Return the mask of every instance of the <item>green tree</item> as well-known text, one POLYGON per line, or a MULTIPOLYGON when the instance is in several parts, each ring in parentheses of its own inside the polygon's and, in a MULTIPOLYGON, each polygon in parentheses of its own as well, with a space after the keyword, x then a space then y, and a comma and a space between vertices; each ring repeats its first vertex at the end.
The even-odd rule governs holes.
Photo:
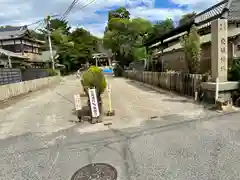
POLYGON ((140 18, 130 19, 130 13, 124 8, 120 8, 112 12, 111 10, 109 13, 109 18, 107 28, 106 26, 103 40, 103 44, 106 49, 111 49, 112 51, 115 55, 116 60, 122 65, 128 65, 131 61, 141 59, 145 54, 145 49, 143 48, 135 48, 139 45, 141 45, 144 37, 150 31, 152 27, 152 24, 148 21, 144 19, 140 18))
POLYGON ((180 26, 185 24, 189 22, 191 20, 197 15, 195 14, 197 13, 194 12, 190 13, 183 15, 179 21, 179 24, 180 26))
POLYGON ((154 28, 155 32, 159 33, 161 35, 167 32, 172 30, 173 28, 174 30, 174 23, 172 19, 168 18, 168 19, 161 21, 157 21, 157 22, 154 26, 154 28))
POLYGON ((128 10, 127 12, 127 9, 123 7, 121 7, 117 9, 112 11, 109 11, 108 16, 108 21, 109 21, 113 18, 129 19, 130 19, 130 14, 128 10))
POLYGON ((50 24, 47 28, 47 24, 44 28, 45 29, 40 30, 45 34, 47 33, 47 29, 50 29, 52 31, 59 29, 61 29, 63 34, 67 34, 67 36, 70 32, 71 27, 69 26, 67 21, 58 19, 59 18, 54 18, 56 19, 50 19, 50 23, 48 24, 50 24))
POLYGON ((81 64, 85 63, 90 59, 92 59, 92 54, 98 51, 98 47, 99 39, 95 37, 89 32, 82 28, 76 28, 70 35, 71 40, 74 44, 75 54, 76 64, 80 65, 81 64))
POLYGON ((155 25, 153 25, 153 26, 147 37, 146 39, 145 37, 145 41, 149 41, 155 39, 157 37, 159 37, 164 34, 172 30, 173 28, 174 30, 174 23, 172 19, 168 18, 169 19, 166 19, 162 21, 157 21, 155 25))
POLYGON ((59 63, 63 64, 67 67, 68 71, 74 71, 80 68, 82 64, 86 63, 88 60, 92 58, 92 53, 96 52, 99 39, 90 34, 91 33, 87 31, 82 28, 78 28, 73 31, 72 33, 66 34, 64 30, 65 29, 59 28, 58 29, 53 31, 52 34, 52 39, 55 45, 55 47, 59 55, 59 63))
POLYGON ((191 73, 198 73, 200 69, 200 60, 201 50, 200 37, 198 34, 197 30, 195 26, 192 26, 192 27, 188 35, 186 35, 181 39, 181 43, 184 50, 185 56, 185 60, 190 74, 191 73))

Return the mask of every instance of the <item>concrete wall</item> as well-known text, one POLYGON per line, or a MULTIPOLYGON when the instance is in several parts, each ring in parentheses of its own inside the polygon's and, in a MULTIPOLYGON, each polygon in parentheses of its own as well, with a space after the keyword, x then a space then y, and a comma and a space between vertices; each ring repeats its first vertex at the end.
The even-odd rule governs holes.
MULTIPOLYGON (((188 72, 188 69, 185 60, 185 56, 182 48, 177 50, 174 50, 163 54, 164 65, 166 69, 173 70, 177 71, 188 72)), ((211 43, 206 43, 201 45, 201 56, 200 69, 200 73, 205 73, 211 70, 211 43)), ((233 47, 231 42, 229 42, 228 45, 228 53, 229 63, 231 63, 231 59, 233 58, 233 51, 232 47, 233 47)))
POLYGON ((178 49, 180 50, 176 50, 163 54, 164 68, 167 69, 171 70, 187 72, 187 68, 184 58, 185 60, 185 56, 184 53, 182 49, 178 49))
POLYGON ((36 90, 56 84, 60 82, 61 78, 60 76, 56 76, 52 77, 49 77, 38 79, 27 81, 16 83, 4 85, 0 86, 0 101, 6 100, 16 96, 22 95, 32 91, 36 91, 36 90))

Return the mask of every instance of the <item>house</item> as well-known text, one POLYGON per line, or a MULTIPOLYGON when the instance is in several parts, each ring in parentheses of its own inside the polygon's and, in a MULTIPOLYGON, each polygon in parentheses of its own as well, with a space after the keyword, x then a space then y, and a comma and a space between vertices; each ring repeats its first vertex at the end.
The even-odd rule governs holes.
POLYGON ((178 71, 187 71, 183 49, 180 43, 180 38, 187 34, 192 26, 192 25, 196 25, 198 32, 200 36, 201 46, 201 56, 200 69, 201 73, 205 73, 211 69, 211 22, 219 18, 224 18, 228 20, 228 59, 231 64, 232 59, 240 56, 240 0, 224 0, 220 2, 198 14, 191 20, 187 23, 174 29, 173 30, 162 35, 143 44, 149 49, 153 50, 152 58, 158 61, 161 61, 165 68, 166 69, 170 69, 178 71))
MULTIPOLYGON (((34 64, 39 66, 42 65, 41 59, 39 62, 39 55, 41 54, 40 49, 40 48, 44 43, 43 41, 37 40, 32 37, 30 32, 27 27, 28 26, 23 26, 21 27, 10 27, 0 28, 0 47, 3 51, 7 51, 10 56, 14 59, 15 59, 17 57, 21 57, 22 60, 31 63, 29 64, 34 64)), ((12 62, 14 67, 16 65, 14 60, 13 61, 12 62)))
POLYGON ((19 66, 21 66, 22 62, 28 59, 22 55, 17 54, 13 52, 6 50, 0 48, 0 68, 13 67, 12 65, 19 66))

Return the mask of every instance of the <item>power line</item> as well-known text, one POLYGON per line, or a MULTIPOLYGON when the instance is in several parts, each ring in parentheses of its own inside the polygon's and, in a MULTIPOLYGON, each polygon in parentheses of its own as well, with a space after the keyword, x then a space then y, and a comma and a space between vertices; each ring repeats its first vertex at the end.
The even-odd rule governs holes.
POLYGON ((78 1, 79 0, 73 0, 73 1, 63 14, 61 18, 61 20, 64 20, 69 13, 71 11, 78 1))
MULTIPOLYGON (((64 20, 73 8, 76 4, 78 1, 79 0, 74 0, 70 6, 70 8, 68 8, 67 14, 65 11, 64 15, 65 14, 63 18, 60 20, 64 20)), ((97 0, 90 0, 87 4, 83 5, 79 10, 82 10, 83 9, 95 1, 97 0)), ((87 1, 82 1, 82 3, 86 2, 87 1)))
POLYGON ((39 29, 40 26, 44 25, 44 21, 41 21, 38 26, 33 29, 33 31, 37 31, 35 30, 39 29))
MULTIPOLYGON (((45 18, 43 18, 41 19, 36 21, 32 23, 25 25, 23 25, 28 27, 39 23, 44 22, 45 18)), ((54 14, 56 15, 52 15, 49 17, 56 17, 61 15, 58 14, 54 14)))

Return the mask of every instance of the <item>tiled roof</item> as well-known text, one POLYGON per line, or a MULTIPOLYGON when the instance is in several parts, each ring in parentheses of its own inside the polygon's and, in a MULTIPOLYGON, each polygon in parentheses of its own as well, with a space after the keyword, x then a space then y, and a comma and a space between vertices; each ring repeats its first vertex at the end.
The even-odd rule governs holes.
POLYGON ((110 56, 106 53, 94 53, 93 56, 93 58, 106 58, 110 56))
MULTIPOLYGON (((232 28, 234 29, 230 29, 228 32, 228 36, 229 38, 240 35, 240 28, 232 28)), ((180 43, 180 42, 177 43, 163 50, 165 51, 162 52, 171 52, 169 51, 180 49, 182 47, 180 43)), ((201 36, 200 39, 201 44, 207 43, 211 41, 211 34, 206 34, 208 35, 201 36)), ((161 51, 160 51, 156 53, 156 55, 161 53, 161 51)))
POLYGON ((211 20, 209 19, 219 16, 221 16, 224 10, 227 6, 228 4, 228 0, 224 0, 217 4, 196 15, 195 19, 195 23, 198 24, 200 24, 207 21, 207 20, 211 20))
POLYGON ((231 20, 239 20, 240 18, 240 1, 238 0, 231 0, 230 4, 229 2, 229 6, 228 9, 229 7, 228 19, 231 20))
MULTIPOLYGON (((37 56, 36 57, 34 60, 42 62, 46 62, 51 60, 51 56, 50 51, 43 51, 42 50, 41 55, 37 56)), ((55 57, 57 54, 58 53, 54 50, 51 52, 53 53, 53 57, 55 57)))
MULTIPOLYGON (((194 23, 196 24, 198 29, 202 29, 203 28, 208 27, 211 25, 211 21, 214 19, 221 17, 224 12, 225 9, 229 7, 232 2, 232 0, 224 0, 220 2, 219 3, 214 5, 200 13, 196 15, 194 19, 194 23)), ((186 31, 184 31, 180 33, 163 40, 163 42, 167 42, 170 40, 176 39, 186 34, 186 31)), ((159 45, 162 43, 160 42, 157 43, 152 45, 149 47, 154 47, 159 45)))
MULTIPOLYGON (((211 22, 215 19, 223 17, 228 19, 229 20, 235 20, 240 21, 240 0, 224 0, 215 5, 196 15, 192 20, 191 27, 195 22, 196 27, 199 29, 205 28, 211 26, 211 22)), ((154 40, 145 44, 145 46, 154 47, 155 47, 161 44, 161 41, 166 42, 170 40, 176 39, 183 35, 189 29, 185 28, 181 28, 181 25, 170 32, 166 33, 166 35, 158 38, 154 41, 154 40), (179 31, 175 30, 177 29, 181 29, 179 31), (177 31, 175 32, 175 33, 173 31, 177 31)))
POLYGON ((4 54, 6 56, 14 57, 26 59, 27 58, 23 56, 10 51, 6 50, 0 48, 0 54, 4 54))
POLYGON ((27 31, 27 27, 25 26, 21 27, 12 27, 0 28, 0 40, 9 39, 17 38, 23 36, 27 31))

